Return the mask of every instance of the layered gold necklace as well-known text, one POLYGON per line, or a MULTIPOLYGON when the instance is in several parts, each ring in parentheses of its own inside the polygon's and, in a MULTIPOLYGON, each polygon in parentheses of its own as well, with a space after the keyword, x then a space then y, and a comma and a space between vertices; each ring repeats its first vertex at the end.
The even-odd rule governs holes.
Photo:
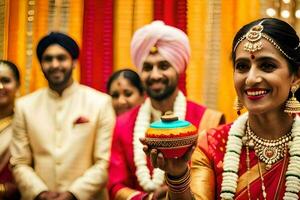
MULTIPOLYGON (((242 146, 246 144, 246 151, 247 149, 247 141, 249 140, 245 137, 248 131, 247 130, 248 113, 244 113, 233 123, 228 134, 228 139, 226 147, 226 151, 224 156, 223 171, 222 176, 223 178, 221 188, 221 192, 220 197, 224 200, 233 200, 235 196, 238 183, 239 176, 238 176, 240 161, 240 157, 242 150, 242 146)), ((295 200, 300 199, 298 195, 300 191, 300 181, 299 177, 300 171, 300 161, 299 157, 300 153, 300 117, 296 115, 292 126, 291 133, 291 137, 289 142, 284 142, 284 140, 280 140, 287 145, 288 143, 287 152, 289 157, 289 161, 287 169, 285 173, 285 188, 284 199, 288 199, 295 200)), ((262 185, 263 198, 267 200, 267 192, 266 188, 264 184, 264 179, 261 168, 260 170, 259 168, 262 185)), ((248 156, 247 167, 249 171, 250 169, 249 146, 248 151, 248 156)), ((254 140, 252 144, 253 149, 254 147, 254 140)), ((251 188, 249 184, 248 189, 251 188)), ((260 164, 258 167, 260 168, 260 164)))
POLYGON ((270 140, 261 138, 256 135, 251 129, 248 120, 247 124, 246 133, 246 137, 248 141, 248 144, 249 148, 254 148, 256 155, 259 159, 260 160, 266 164, 266 170, 269 170, 272 166, 272 165, 278 161, 283 158, 286 152, 288 143, 292 140, 291 132, 290 132, 275 140, 270 140))

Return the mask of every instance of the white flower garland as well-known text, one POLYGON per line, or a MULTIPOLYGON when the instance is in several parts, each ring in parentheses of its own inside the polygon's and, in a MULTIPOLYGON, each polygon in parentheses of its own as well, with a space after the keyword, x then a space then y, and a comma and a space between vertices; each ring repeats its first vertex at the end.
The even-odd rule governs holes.
MULTIPOLYGON (((137 117, 135 124, 133 136, 134 160, 135 165, 137 169, 135 173, 139 182, 139 183, 146 192, 151 192, 155 190, 161 186, 164 181, 164 172, 158 168, 154 168, 152 178, 151 177, 150 172, 147 166, 147 162, 145 153, 143 151, 143 146, 139 140, 139 138, 145 137, 146 130, 149 128, 151 119, 151 102, 149 97, 140 108, 137 117)), ((186 106, 187 102, 185 97, 181 91, 179 91, 174 104, 174 114, 180 118, 178 119, 185 119, 186 111, 186 106)))
MULTIPOLYGON (((226 152, 224 157, 223 174, 223 179, 221 187, 221 193, 220 197, 225 200, 233 200, 236 192, 238 176, 238 171, 242 146, 242 138, 245 134, 245 130, 246 124, 248 117, 248 113, 245 113, 238 118, 233 124, 230 129, 228 137, 228 141, 226 147, 226 152)), ((286 190, 283 199, 286 200, 291 200, 298 199, 298 195, 300 190, 300 176, 299 178, 300 170, 300 117, 296 116, 291 130, 292 136, 292 140, 289 144, 289 149, 290 159, 287 170, 286 175, 286 190)))

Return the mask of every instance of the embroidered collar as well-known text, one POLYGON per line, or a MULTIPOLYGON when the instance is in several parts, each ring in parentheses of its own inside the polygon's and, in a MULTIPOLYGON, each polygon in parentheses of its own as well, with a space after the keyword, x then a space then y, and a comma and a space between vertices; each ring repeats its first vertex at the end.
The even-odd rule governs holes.
POLYGON ((77 83, 79 82, 73 81, 73 83, 68 87, 64 90, 61 96, 55 91, 53 90, 49 87, 47 89, 48 93, 50 96, 51 97, 57 99, 63 99, 69 96, 78 91, 79 85, 81 84, 77 83))

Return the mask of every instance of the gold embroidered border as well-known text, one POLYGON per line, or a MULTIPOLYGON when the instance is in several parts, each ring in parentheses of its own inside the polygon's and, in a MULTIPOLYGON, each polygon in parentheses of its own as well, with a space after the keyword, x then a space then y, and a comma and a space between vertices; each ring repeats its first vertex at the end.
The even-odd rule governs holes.
POLYGON ((60 17, 61 16, 60 20, 61 24, 60 27, 60 31, 67 33, 68 32, 69 22, 70 8, 70 4, 69 0, 62 0, 61 11, 60 17))
POLYGON ((49 0, 48 3, 48 28, 49 32, 56 31, 58 31, 66 33, 68 32, 69 19, 70 13, 70 4, 69 0, 49 0))
POLYGON ((128 199, 130 197, 134 196, 134 194, 138 194, 139 192, 135 190, 125 187, 125 188, 120 189, 117 193, 115 197, 115 200, 121 200, 128 199))
POLYGON ((26 34, 26 62, 25 67, 26 65, 25 73, 25 77, 24 75, 25 81, 25 93, 31 93, 30 88, 31 76, 33 60, 33 30, 35 14, 35 0, 28 0, 27 3, 27 15, 26 34))
POLYGON ((211 108, 217 108, 218 102, 218 89, 219 83, 218 79, 220 70, 219 71, 220 66, 221 44, 220 34, 221 30, 220 31, 221 25, 221 0, 209 0, 208 3, 208 15, 206 31, 206 49, 204 59, 205 59, 204 68, 205 66, 204 76, 205 80, 204 81, 205 85, 204 86, 204 104, 211 108))
MULTIPOLYGON (((258 169, 258 164, 256 164, 249 170, 249 174, 246 173, 248 173, 247 171, 241 176, 240 177, 238 181, 236 193, 238 193, 246 188, 247 188, 248 182, 249 184, 251 183, 260 177, 260 175, 258 169)), ((265 163, 261 162, 262 174, 264 174, 266 172, 265 167, 265 163)))

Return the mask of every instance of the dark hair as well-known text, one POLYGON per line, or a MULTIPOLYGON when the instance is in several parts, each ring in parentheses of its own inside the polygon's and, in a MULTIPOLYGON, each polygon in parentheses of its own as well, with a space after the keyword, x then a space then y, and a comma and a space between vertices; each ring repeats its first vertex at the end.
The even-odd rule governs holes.
MULTIPOLYGON (((237 33, 234 38, 232 46, 232 59, 234 64, 235 62, 236 54, 235 49, 236 51, 236 45, 240 43, 240 39, 254 26, 260 24, 263 26, 262 32, 268 36, 277 43, 277 44, 282 50, 286 55, 281 52, 283 56, 287 61, 289 66, 290 73, 297 73, 300 65, 300 44, 299 38, 296 32, 292 26, 285 22, 279 19, 273 18, 262 18, 249 23, 242 27, 237 33)), ((296 93, 297 99, 300 99, 300 89, 296 93)))
POLYGON ((16 81, 18 86, 20 85, 20 73, 16 65, 13 63, 7 60, 4 60, 0 59, 0 63, 2 63, 9 67, 10 71, 11 70, 16 81))
POLYGON ((112 84, 114 80, 115 80, 121 76, 122 76, 130 82, 132 86, 136 87, 141 95, 143 95, 144 90, 142 84, 141 80, 138 74, 134 71, 130 69, 123 69, 115 72, 111 75, 108 81, 106 86, 107 92, 109 92, 112 84))

